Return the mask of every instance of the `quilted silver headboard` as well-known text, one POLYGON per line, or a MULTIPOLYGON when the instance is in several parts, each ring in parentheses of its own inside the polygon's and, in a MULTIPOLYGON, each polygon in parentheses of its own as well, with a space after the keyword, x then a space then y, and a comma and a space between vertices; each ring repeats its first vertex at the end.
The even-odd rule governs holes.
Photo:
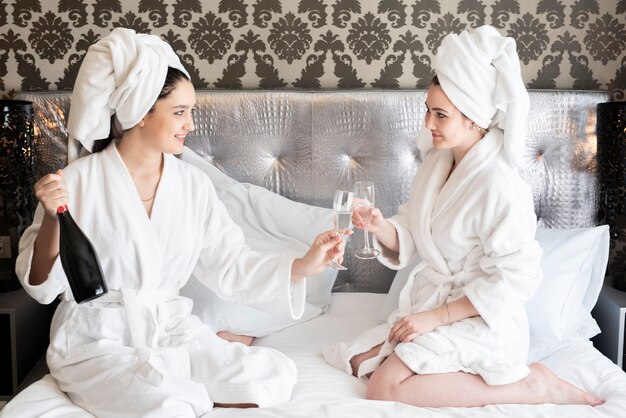
MULTIPOLYGON (((377 203, 386 217, 394 214, 398 206, 407 199, 411 181, 421 161, 414 141, 425 114, 423 90, 376 91, 372 90, 337 91, 237 91, 199 90, 196 130, 186 144, 234 179, 263 186, 291 199, 314 205, 330 207, 334 189, 350 189, 356 180, 373 180, 377 188, 377 203)), ((532 186, 539 223, 545 227, 586 227, 596 225, 597 203, 595 109, 597 103, 610 101, 610 93, 596 91, 538 90, 530 92, 531 102, 526 153, 521 175, 532 186)), ((69 105, 70 92, 44 93, 19 93, 15 98, 33 102, 36 116, 37 172, 39 176, 64 166, 66 159, 67 134, 65 123, 69 105)), ((340 271, 334 291, 386 292, 395 273, 376 262, 359 260, 351 256, 353 250, 363 245, 363 234, 355 233, 348 243, 345 273, 340 271)))

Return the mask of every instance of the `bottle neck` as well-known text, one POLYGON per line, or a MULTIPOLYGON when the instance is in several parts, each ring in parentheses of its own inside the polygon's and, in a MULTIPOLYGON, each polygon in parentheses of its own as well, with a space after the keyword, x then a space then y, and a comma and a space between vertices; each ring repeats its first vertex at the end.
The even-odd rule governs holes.
POLYGON ((69 211, 68 206, 66 205, 62 205, 57 208, 57 214, 61 214, 69 211))

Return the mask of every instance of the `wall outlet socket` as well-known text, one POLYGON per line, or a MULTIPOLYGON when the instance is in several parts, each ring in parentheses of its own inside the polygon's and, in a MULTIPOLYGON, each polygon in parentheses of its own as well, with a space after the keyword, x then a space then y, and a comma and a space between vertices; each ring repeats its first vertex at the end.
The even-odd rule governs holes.
POLYGON ((11 237, 9 236, 0 236, 0 258, 11 258, 11 237))

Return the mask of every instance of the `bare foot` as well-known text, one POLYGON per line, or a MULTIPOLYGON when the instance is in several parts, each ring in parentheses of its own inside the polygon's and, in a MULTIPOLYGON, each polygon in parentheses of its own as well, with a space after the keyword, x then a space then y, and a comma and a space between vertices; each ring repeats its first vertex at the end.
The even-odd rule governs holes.
POLYGON ((246 345, 249 346, 251 345, 255 338, 255 337, 243 335, 239 335, 231 333, 227 331, 221 331, 216 333, 221 338, 227 341, 232 342, 238 342, 246 345))
POLYGON ((534 363, 529 366, 531 370, 530 374, 525 380, 531 390, 538 398, 538 403, 548 403, 565 405, 566 404, 575 404, 597 406, 603 404, 604 401, 594 396, 559 378, 541 363, 534 363))

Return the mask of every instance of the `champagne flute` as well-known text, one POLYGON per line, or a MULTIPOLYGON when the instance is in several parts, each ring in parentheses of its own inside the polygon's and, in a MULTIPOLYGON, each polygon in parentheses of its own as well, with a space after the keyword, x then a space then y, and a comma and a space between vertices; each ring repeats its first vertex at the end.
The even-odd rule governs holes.
MULTIPOLYGON (((343 232, 341 231, 348 229, 350 225, 352 214, 352 210, 353 192, 341 190, 336 190, 334 195, 333 204, 334 215, 333 218, 334 227, 337 231, 342 233, 342 240, 343 238, 343 232)), ((347 270, 347 268, 340 264, 337 260, 333 259, 330 264, 330 267, 339 270, 347 270)))
POLYGON ((370 247, 368 228, 375 203, 375 191, 373 182, 365 181, 359 181, 354 184, 354 191, 355 205, 354 210, 361 218, 365 224, 364 231, 364 247, 356 251, 354 254, 357 258, 364 259, 372 259, 377 257, 380 253, 378 250, 370 247))

